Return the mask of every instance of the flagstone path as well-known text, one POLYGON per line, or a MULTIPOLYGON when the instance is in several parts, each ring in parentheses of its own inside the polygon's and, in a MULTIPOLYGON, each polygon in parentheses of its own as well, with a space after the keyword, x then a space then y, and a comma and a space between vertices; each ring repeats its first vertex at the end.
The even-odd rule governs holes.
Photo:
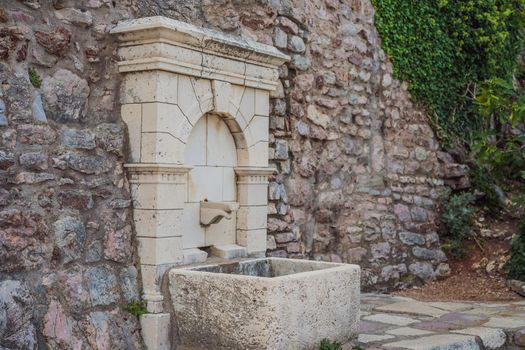
POLYGON ((361 327, 358 339, 350 344, 344 344, 343 349, 395 350, 400 349, 425 350, 471 350, 494 349, 525 349, 525 301, 502 303, 456 302, 421 302, 410 298, 373 294, 363 294, 361 298, 361 327))

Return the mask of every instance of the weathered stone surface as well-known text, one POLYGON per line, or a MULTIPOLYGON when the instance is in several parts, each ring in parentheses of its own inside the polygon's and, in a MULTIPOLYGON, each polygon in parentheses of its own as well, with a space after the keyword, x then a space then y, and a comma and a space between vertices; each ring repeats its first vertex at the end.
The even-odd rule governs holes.
POLYGON ((46 153, 42 152, 28 152, 20 155, 19 160, 20 165, 23 167, 34 170, 44 170, 48 168, 48 162, 47 164, 48 157, 46 153))
POLYGON ((427 305, 426 303, 415 301, 408 301, 402 302, 394 303, 379 307, 374 310, 386 312, 403 313, 414 315, 422 315, 427 316, 438 317, 443 315, 448 312, 427 305))
POLYGON ((426 260, 431 260, 442 261, 446 259, 445 255, 444 254, 441 250, 432 250, 425 248, 419 247, 415 247, 412 249, 412 253, 417 257, 426 260))
POLYGON ((502 347, 506 342, 507 337, 504 330, 485 327, 475 327, 473 328, 469 328, 453 331, 455 333, 471 335, 479 337, 482 341, 483 345, 488 349, 498 349, 502 347))
POLYGON ((106 233, 105 240, 104 257, 109 260, 120 262, 125 262, 129 257, 132 250, 131 243, 132 232, 131 231, 131 227, 129 225, 117 230, 113 229, 109 229, 106 233))
MULTIPOLYGON (((173 269, 169 272, 170 292, 172 296, 174 311, 185 321, 178 326, 182 346, 212 349, 242 349, 252 347, 258 349, 277 349, 283 344, 291 348, 316 348, 324 336, 340 342, 346 342, 357 334, 359 307, 357 302, 359 291, 359 268, 355 265, 343 265, 293 259, 270 259, 246 260, 231 268, 235 268, 244 275, 216 273, 211 276, 186 269, 173 269), (266 312, 273 305, 283 313, 266 312), (324 307, 320 310, 318 303, 319 298, 323 298, 324 307), (280 277, 275 279, 268 278, 269 274, 280 277), (321 268, 326 273, 315 273, 321 268), (214 293, 206 293, 205 290, 214 290, 214 293), (294 271, 305 271, 296 275, 294 271), (334 323, 341 326, 334 327, 334 323)), ((221 271, 221 266, 211 266, 200 270, 212 269, 221 271)))
POLYGON ((90 89, 86 80, 81 78, 70 71, 65 69, 58 69, 54 75, 44 78, 42 85, 42 90, 44 98, 44 106, 47 116, 58 122, 77 122, 82 120, 85 114, 87 99, 90 93, 90 89))
POLYGON ((99 146, 106 151, 122 156, 124 147, 124 131, 120 125, 108 123, 104 123, 97 126, 95 130, 96 136, 96 141, 99 146))
POLYGON ((422 330, 417 329, 409 327, 402 327, 400 328, 396 328, 391 330, 387 330, 386 333, 389 334, 399 336, 419 336, 432 334, 433 332, 422 330))
POLYGON ((0 170, 6 170, 13 166, 15 163, 15 156, 12 152, 5 150, 0 150, 0 170))
POLYGON ((331 118, 326 114, 322 113, 315 105, 309 105, 307 111, 307 116, 309 120, 313 122, 313 123, 322 127, 322 128, 326 128, 330 122, 331 118))
POLYGON ((20 281, 8 279, 0 282, 0 348, 7 349, 35 349, 38 341, 35 326, 33 322, 33 309, 35 305, 34 299, 31 294, 28 288, 20 281))
POLYGON ((32 107, 32 113, 34 120, 40 122, 47 123, 47 117, 45 113, 42 100, 41 95, 38 91, 34 91, 32 107))
POLYGON ((428 280, 432 278, 434 271, 431 264, 427 263, 419 262, 415 262, 417 263, 410 264, 409 267, 409 271, 415 275, 416 276, 424 280, 428 280))
POLYGON ((362 344, 366 344, 374 342, 379 342, 394 338, 394 336, 385 334, 381 335, 367 334, 359 334, 357 341, 362 344))
POLYGON ((366 321, 367 320, 363 320, 360 322, 360 326, 359 333, 375 333, 388 327, 389 326, 383 323, 366 321))
POLYGON ((405 275, 408 272, 407 268, 405 264, 398 264, 396 265, 392 265, 383 267, 381 273, 381 278, 385 281, 389 281, 393 279, 395 280, 399 280, 401 276, 405 275))
POLYGON ((488 327, 500 328, 507 329, 516 329, 525 327, 525 321, 523 318, 515 317, 491 317, 488 321, 488 322, 483 324, 483 326, 488 327))
POLYGON ((0 243, 0 271, 8 273, 37 267, 50 257, 52 251, 48 236, 48 228, 44 220, 41 215, 29 210, 22 211, 15 209, 0 210, 0 243))
POLYGON ((68 207, 80 210, 85 210, 93 208, 94 204, 93 198, 91 193, 83 191, 74 190, 69 190, 65 191, 61 191, 58 195, 58 202, 64 207, 68 207))
POLYGON ((446 314, 434 320, 428 321, 424 321, 413 326, 416 328, 433 331, 455 330, 464 328, 475 327, 482 325, 486 326, 485 322, 486 323, 489 319, 485 316, 475 315, 455 312, 446 314))
POLYGON ((409 232, 399 232, 399 237, 402 242, 407 245, 423 245, 427 242, 424 236, 420 234, 409 232))
POLYGON ((3 87, 3 93, 2 98, 5 103, 5 107, 7 119, 11 121, 24 122, 32 120, 32 111, 33 91, 30 82, 25 78, 13 75, 3 64, 0 64, 0 77, 4 80, 3 87))
POLYGON ((86 278, 92 303, 94 306, 101 305, 110 305, 118 300, 117 285, 117 280, 114 274, 106 267, 91 267, 86 272, 86 278))
POLYGON ((87 130, 82 130, 76 129, 66 128, 62 130, 62 144, 68 147, 80 149, 94 149, 96 146, 95 137, 91 131, 87 130))
POLYGON ((386 314, 375 314, 368 316, 366 316, 362 319, 369 321, 400 326, 406 326, 408 325, 417 323, 418 321, 417 319, 401 316, 386 314))
POLYGON ((474 336, 460 335, 452 335, 449 334, 445 335, 434 335, 426 337, 423 337, 411 340, 406 340, 384 344, 384 348, 388 348, 416 349, 444 349, 467 350, 479 350, 480 348, 476 341, 474 336))
POLYGON ((81 11, 80 9, 70 8, 66 8, 55 11, 56 17, 60 20, 66 23, 78 25, 83 26, 89 26, 93 23, 93 19, 90 11, 81 11))
POLYGON ((57 300, 52 300, 49 305, 48 310, 44 318, 44 328, 43 333, 51 344, 56 347, 66 346, 72 342, 72 336, 73 320, 65 315, 62 305, 57 300))
POLYGON ((294 179, 289 179, 286 183, 286 188, 289 202, 291 205, 298 206, 304 205, 307 200, 308 200, 312 193, 312 187, 310 183, 305 179, 298 178, 294 179))
POLYGON ((60 251, 60 255, 63 262, 67 263, 79 258, 85 242, 86 236, 85 227, 81 221, 74 217, 68 216, 58 220, 54 224, 54 236, 56 245, 60 251))
POLYGON ((138 286, 137 280, 138 274, 137 270, 134 266, 130 266, 126 268, 121 270, 120 275, 120 284, 125 300, 129 302, 139 299, 139 294, 137 286, 138 286))
POLYGON ((20 124, 17 129, 19 140, 20 142, 29 144, 48 145, 53 143, 56 139, 57 135, 55 131, 50 126, 44 125, 20 124))
POLYGON ((102 156, 90 156, 75 152, 68 152, 59 158, 65 161, 68 167, 79 172, 87 174, 99 174, 104 173, 110 170, 111 165, 109 161, 106 157, 102 156))
POLYGON ((5 103, 1 98, 0 101, 0 126, 7 126, 8 124, 8 120, 6 114, 6 108, 5 103))
POLYGON ((292 36, 291 37, 289 41, 288 46, 288 47, 292 52, 301 53, 305 51, 306 47, 303 40, 298 36, 294 36, 296 35, 292 36))
POLYGON ((36 31, 35 34, 36 41, 49 53, 59 56, 64 56, 69 48, 71 37, 71 32, 67 28, 63 27, 58 27, 51 31, 36 31))

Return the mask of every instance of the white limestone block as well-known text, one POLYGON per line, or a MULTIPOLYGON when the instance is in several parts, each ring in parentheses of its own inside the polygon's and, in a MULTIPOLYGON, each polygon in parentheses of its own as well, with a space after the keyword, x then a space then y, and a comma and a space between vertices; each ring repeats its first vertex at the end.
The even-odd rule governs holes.
POLYGON ((268 209, 267 205, 263 205, 259 206, 241 206, 237 212, 237 227, 242 230, 266 229, 267 225, 267 219, 268 209))
POLYGON ((183 262, 185 265, 189 264, 193 264, 205 262, 207 259, 208 255, 205 251, 195 248, 191 248, 189 249, 183 249, 183 262))
POLYGON ((261 229, 247 230, 237 229, 237 243, 242 246, 246 248, 249 255, 266 252, 266 247, 267 241, 266 237, 267 233, 266 229, 261 229))
POLYGON ((211 247, 211 251, 212 255, 226 259, 236 259, 246 257, 247 253, 246 248, 233 244, 229 244, 227 245, 216 245, 211 247))
POLYGON ((179 164, 183 164, 184 160, 184 152, 185 144, 180 140, 168 133, 152 132, 143 132, 141 140, 141 163, 158 163, 179 164))
POLYGON ((153 210, 133 209, 133 216, 137 237, 159 237, 182 236, 184 230, 183 225, 183 216, 184 212, 183 209, 167 210, 153 210))
POLYGON ((183 238, 183 246, 186 250, 188 248, 192 248, 203 247, 205 244, 205 228, 200 225, 200 205, 199 201, 194 203, 184 203, 184 223, 183 227, 184 231, 183 238))
POLYGON ((184 160, 185 160, 185 164, 189 164, 194 165, 203 166, 207 164, 207 158, 206 154, 207 148, 206 142, 207 134, 207 119, 204 117, 199 120, 193 127, 187 141, 184 160))
POLYGON ((124 76, 121 89, 120 98, 121 104, 135 103, 158 102, 177 103, 177 96, 178 86, 177 88, 178 75, 169 72, 163 71, 148 70, 148 71, 129 73, 124 76))
POLYGON ((177 105, 162 103, 143 103, 142 128, 142 132, 146 133, 154 132, 165 133, 169 134, 183 143, 187 143, 189 135, 192 130, 192 126, 177 105))
POLYGON ((161 313, 157 314, 146 314, 140 316, 140 322, 144 343, 147 349, 148 350, 170 350, 171 346, 171 342, 169 337, 170 331, 170 314, 166 313, 161 313))
POLYGON ((179 236, 175 237, 164 237, 160 238, 142 237, 138 237, 139 257, 140 255, 141 264, 153 265, 170 264, 179 264, 183 262, 182 248, 183 250, 182 241, 182 237, 179 236))
POLYGON ((199 101, 195 93, 192 82, 190 77, 181 75, 178 80, 178 105, 184 114, 188 119, 192 125, 195 125, 197 122, 203 115, 199 101))
POLYGON ((223 219, 219 222, 215 224, 205 227, 205 246, 220 245, 225 245, 232 244, 236 243, 236 222, 235 213, 230 220, 223 219))
POLYGON ((255 89, 255 114, 261 116, 269 116, 269 91, 259 89, 255 89))
POLYGON ((222 192, 223 172, 221 167, 212 167, 208 166, 200 167, 198 166, 193 168, 188 175, 188 202, 199 202, 204 200, 213 201, 222 201, 222 192))
POLYGON ((121 106, 121 116, 128 129, 129 143, 130 150, 131 162, 140 162, 141 131, 142 105, 138 103, 135 104, 125 104, 121 106))
POLYGON ((186 189, 184 184, 172 183, 131 183, 131 189, 134 209, 179 209, 183 208, 184 197, 186 199, 186 189))

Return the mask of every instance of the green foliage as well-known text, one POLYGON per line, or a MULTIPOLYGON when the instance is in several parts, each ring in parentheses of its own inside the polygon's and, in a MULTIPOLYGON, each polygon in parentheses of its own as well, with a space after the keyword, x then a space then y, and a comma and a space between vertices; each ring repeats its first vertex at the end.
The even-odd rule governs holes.
POLYGON ((482 120, 485 125, 484 132, 480 133, 472 146, 473 155, 480 172, 489 175, 496 183, 500 184, 507 180, 520 180, 525 178, 525 135, 521 133, 513 133, 512 129, 519 123, 525 123, 525 92, 516 85, 500 79, 492 79, 483 83, 476 98, 482 120))
POLYGON ((495 188, 495 181, 493 177, 488 175, 487 171, 481 171, 479 167, 471 172, 470 175, 473 187, 484 194, 482 205, 483 209, 495 217, 499 215, 504 208, 495 188))
POLYGON ((428 111, 438 135, 449 142, 458 138, 463 143, 469 143, 472 136, 482 125, 473 100, 478 82, 497 77, 509 81, 517 64, 516 59, 523 44, 523 32, 525 0, 420 0, 416 2, 412 0, 372 0, 376 9, 376 25, 381 35, 384 49, 392 60, 396 77, 409 83, 409 89, 412 94, 428 111))
POLYGON ((447 240, 443 243, 443 248, 450 251, 453 254, 457 256, 461 256, 463 252, 463 241, 473 234, 473 224, 474 208, 472 204, 474 200, 474 196, 471 193, 465 192, 463 193, 451 195, 444 205, 444 209, 441 216, 441 220, 447 231, 447 240))
POLYGON ((36 70, 33 68, 28 68, 28 73, 29 79, 32 85, 36 88, 40 88, 42 82, 40 77, 36 70))
POLYGON ((325 339, 322 340, 320 344, 319 350, 341 350, 342 345, 339 342, 335 341, 330 341, 330 340, 325 338, 325 339))
POLYGON ((512 241, 511 252, 511 257, 506 266, 509 271, 508 277, 511 279, 515 279, 525 281, 525 215, 522 219, 518 228, 518 231, 515 235, 512 241))
POLYGON ((148 313, 146 303, 146 301, 142 299, 142 292, 139 300, 134 300, 127 305, 126 304, 125 310, 131 314, 137 317, 148 313))

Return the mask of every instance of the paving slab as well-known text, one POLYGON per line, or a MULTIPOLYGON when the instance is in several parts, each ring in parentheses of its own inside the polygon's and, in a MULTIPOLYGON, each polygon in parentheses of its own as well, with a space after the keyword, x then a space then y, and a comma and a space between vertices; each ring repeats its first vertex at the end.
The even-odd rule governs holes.
POLYGON ((505 333, 502 329, 495 328, 479 327, 474 327, 453 331, 451 332, 462 334, 471 335, 479 337, 482 341, 484 346, 488 349, 498 349, 506 343, 507 337, 505 333))
POLYGON ((386 328, 390 327, 390 326, 383 323, 373 322, 367 321, 362 319, 360 323, 360 333, 375 333, 380 330, 384 330, 386 328))
POLYGON ((364 344, 375 342, 386 341, 384 340, 394 339, 395 337, 391 335, 384 335, 364 334, 360 334, 358 337, 358 342, 364 344))
POLYGON ((433 307, 435 307, 443 310, 452 311, 463 311, 471 309, 475 306, 474 305, 466 303, 458 302, 429 302, 428 304, 433 307))
POLYGON ((417 301, 407 301, 403 302, 399 302, 385 305, 375 308, 375 310, 380 311, 400 313, 404 313, 414 315, 422 315, 436 317, 441 316, 449 312, 431 306, 426 303, 417 301))
POLYGON ((465 314, 466 313, 453 312, 441 316, 433 320, 428 321, 424 321, 414 325, 415 328, 433 331, 444 331, 453 330, 472 327, 479 326, 483 324, 489 320, 488 316, 465 314))
POLYGON ((496 317, 492 317, 489 321, 483 324, 484 327, 490 327, 508 329, 515 329, 525 327, 525 319, 523 318, 520 319, 516 318, 496 317))
POLYGON ((364 317, 364 320, 394 325, 399 326, 405 326, 419 322, 419 320, 402 316, 379 313, 380 314, 374 314, 364 317))
POLYGON ((525 300, 516 302, 483 303, 474 301, 454 302, 444 301, 428 302, 418 301, 408 298, 401 298, 382 295, 367 294, 362 297, 361 311, 362 309, 360 336, 352 343, 345 344, 345 350, 353 350, 355 345, 360 344, 365 350, 468 350, 489 349, 505 349, 510 350, 525 349, 525 300))
POLYGON ((476 341, 474 336, 450 334, 446 334, 444 335, 435 335, 408 340, 404 340, 391 343, 384 344, 381 346, 388 349, 393 348, 401 348, 415 350, 447 350, 451 349, 458 350, 479 350, 480 348, 476 341))
POLYGON ((475 307, 469 310, 463 311, 461 312, 468 314, 484 315, 495 316, 509 312, 509 308, 507 307, 475 307))
POLYGON ((434 334, 434 332, 408 327, 401 327, 399 328, 392 329, 384 331, 388 334, 398 336, 418 336, 434 334))

